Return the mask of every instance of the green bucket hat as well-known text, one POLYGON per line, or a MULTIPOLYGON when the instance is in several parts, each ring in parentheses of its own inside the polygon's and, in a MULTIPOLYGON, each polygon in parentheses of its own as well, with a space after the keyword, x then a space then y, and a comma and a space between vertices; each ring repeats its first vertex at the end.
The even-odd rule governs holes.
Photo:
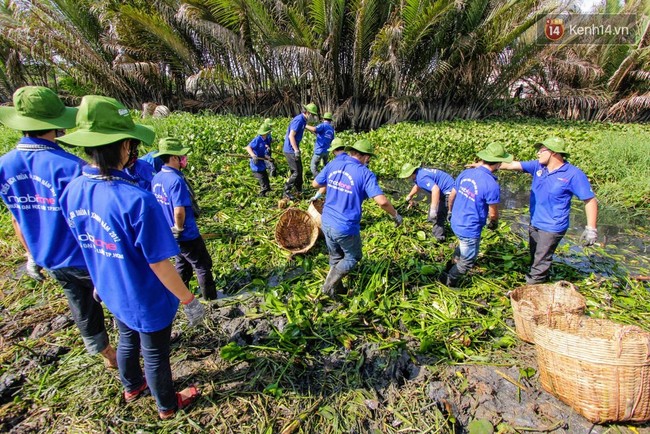
POLYGON ((74 128, 78 108, 66 107, 57 94, 47 87, 37 86, 25 86, 16 90, 13 95, 13 107, 0 107, 0 122, 10 128, 22 131, 35 131, 74 128))
POLYGON ((345 146, 342 139, 338 138, 334 138, 331 143, 331 150, 333 151, 341 148, 345 148, 345 146))
POLYGON ((375 155, 373 146, 368 139, 362 139, 357 141, 351 146, 347 148, 349 149, 353 149, 361 153, 366 154, 373 156, 375 155))
POLYGON ((333 116, 331 112, 326 112, 323 116, 322 118, 325 120, 333 121, 333 116))
POLYGON ((134 123, 127 108, 122 104, 113 98, 94 95, 87 95, 82 99, 77 116, 77 130, 56 140, 69 145, 84 147, 96 147, 128 139, 140 140, 147 145, 152 145, 155 135, 152 127, 134 123))
POLYGON ((313 103, 310 103, 306 105, 303 105, 303 109, 307 111, 313 115, 318 115, 319 113, 317 105, 313 103))
POLYGON ((506 162, 508 163, 513 161, 513 156, 507 153, 503 145, 499 143, 490 143, 484 150, 480 151, 476 154, 481 160, 491 163, 500 162, 506 162))
POLYGON ((398 176, 400 178, 407 178, 411 176, 415 171, 418 167, 413 165, 409 163, 405 163, 402 167, 400 172, 398 176))
POLYGON ((162 155, 172 155, 181 156, 185 155, 190 151, 190 147, 184 147, 178 138, 167 137, 159 140, 159 147, 157 152, 153 154, 153 157, 158 157, 162 155))
POLYGON ((275 125, 271 118, 265 118, 263 122, 263 124, 267 124, 269 127, 273 127, 275 125))
POLYGON ((259 128, 257 132, 257 135, 265 135, 270 133, 271 131, 271 125, 266 123, 263 123, 259 128))
POLYGON ((563 156, 568 158, 569 153, 566 149, 566 144, 564 140, 560 138, 556 137, 548 137, 544 141, 536 143, 535 146, 538 148, 543 146, 552 151, 559 154, 563 154, 563 156))

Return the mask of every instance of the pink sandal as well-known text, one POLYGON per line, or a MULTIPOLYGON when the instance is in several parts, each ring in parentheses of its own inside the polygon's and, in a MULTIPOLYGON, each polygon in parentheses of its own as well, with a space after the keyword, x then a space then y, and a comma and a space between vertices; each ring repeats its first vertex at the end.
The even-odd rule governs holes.
POLYGON ((124 398, 127 403, 133 402, 134 401, 144 394, 148 387, 146 380, 139 386, 139 387, 130 392, 125 390, 124 393, 124 398))
POLYGON ((179 392, 176 393, 177 404, 177 408, 171 410, 159 411, 159 415, 160 419, 165 420, 172 418, 176 413, 177 411, 188 407, 196 401, 200 396, 200 392, 195 386, 191 386, 179 392))

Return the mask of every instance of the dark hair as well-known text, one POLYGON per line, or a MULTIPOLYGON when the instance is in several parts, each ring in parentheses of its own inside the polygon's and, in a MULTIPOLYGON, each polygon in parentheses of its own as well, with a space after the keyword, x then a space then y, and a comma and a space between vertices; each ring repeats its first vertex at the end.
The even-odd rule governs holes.
POLYGON ((158 156, 162 161, 165 164, 169 163, 170 160, 173 155, 167 154, 163 154, 165 155, 160 155, 158 156))
POLYGON ((492 167, 493 166, 502 163, 500 162, 490 162, 483 160, 481 160, 483 163, 487 165, 492 167))
POLYGON ((106 176, 110 175, 110 169, 121 169, 120 165, 122 157, 121 147, 125 140, 131 140, 131 148, 137 147, 139 141, 132 139, 123 139, 116 142, 96 147, 88 147, 84 148, 84 152, 88 155, 99 168, 100 174, 106 176))
POLYGON ((50 129, 45 130, 27 131, 23 131, 23 135, 30 138, 37 138, 45 135, 51 131, 55 131, 58 129, 52 128, 50 129))

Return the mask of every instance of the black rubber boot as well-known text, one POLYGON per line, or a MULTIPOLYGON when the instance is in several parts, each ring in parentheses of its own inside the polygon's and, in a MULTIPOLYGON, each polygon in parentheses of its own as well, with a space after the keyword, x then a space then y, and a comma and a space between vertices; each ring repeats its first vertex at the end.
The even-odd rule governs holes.
POLYGON ((343 287, 341 282, 347 273, 343 273, 335 267, 330 269, 322 288, 322 292, 328 296, 332 297, 343 287))

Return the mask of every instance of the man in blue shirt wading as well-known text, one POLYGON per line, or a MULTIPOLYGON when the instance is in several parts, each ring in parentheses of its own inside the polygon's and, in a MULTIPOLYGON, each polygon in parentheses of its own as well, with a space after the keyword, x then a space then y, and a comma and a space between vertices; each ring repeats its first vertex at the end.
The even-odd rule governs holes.
POLYGON ((290 200, 295 200, 291 190, 295 187, 298 196, 302 194, 303 182, 303 169, 301 157, 300 143, 303 137, 304 131, 310 116, 318 116, 318 108, 314 103, 310 103, 303 107, 303 111, 292 119, 288 127, 284 142, 283 151, 291 173, 284 186, 284 196, 290 200))
POLYGON ((216 286, 212 273, 213 262, 197 226, 190 193, 188 186, 181 172, 187 165, 187 154, 190 149, 183 146, 179 140, 175 138, 168 137, 160 140, 159 150, 154 156, 160 157, 165 164, 152 180, 152 190, 161 207, 173 234, 177 240, 180 248, 180 253, 175 259, 175 267, 185 284, 188 285, 193 273, 193 268, 196 272, 198 284, 201 289, 203 297, 209 300, 217 299, 216 286))
POLYGON ((71 181, 81 174, 85 161, 63 150, 54 140, 66 129, 74 127, 77 109, 66 107, 54 92, 47 88, 38 86, 27 86, 17 90, 13 95, 14 107, 0 107, 0 122, 9 127, 23 132, 24 136, 19 142, 16 148, 0 158, 0 195, 12 214, 12 220, 18 236, 27 251, 33 258, 34 264, 47 269, 49 273, 63 288, 74 320, 80 331, 85 347, 90 354, 100 353, 109 367, 117 367, 116 354, 109 341, 105 326, 102 306, 93 297, 93 284, 80 247, 61 210, 59 201, 62 193, 71 181))
POLYGON ((334 128, 331 124, 332 118, 332 113, 326 112, 323 116, 323 122, 315 127, 309 125, 305 126, 308 130, 316 135, 313 155, 310 164, 310 169, 314 178, 319 174, 318 166, 322 162, 325 166, 328 162, 330 145, 334 138, 335 134, 334 128))
POLYGON ((347 150, 350 156, 336 158, 323 169, 312 183, 314 188, 328 187, 322 214, 322 227, 328 249, 330 269, 321 291, 331 297, 342 290, 341 280, 348 274, 362 257, 362 247, 360 234, 361 206, 365 198, 373 198, 378 205, 393 218, 397 226, 401 225, 402 218, 382 191, 377 182, 376 176, 366 166, 373 155, 373 147, 368 140, 360 140, 347 150))
POLYGON ((271 191, 269 176, 267 172, 267 162, 269 161, 270 157, 268 153, 267 140, 271 132, 271 127, 269 123, 264 122, 257 131, 257 135, 245 148, 250 157, 250 162, 249 164, 254 176, 258 180, 260 187, 259 196, 264 197, 271 191))
POLYGON ((498 225, 498 210, 497 206, 500 201, 500 190, 496 177, 493 173, 498 170, 502 163, 512 161, 512 155, 508 154, 502 145, 497 143, 491 143, 483 150, 476 154, 481 159, 477 167, 465 170, 456 178, 455 186, 450 195, 449 205, 452 210, 451 226, 459 241, 459 246, 455 249, 451 267, 442 276, 442 282, 451 287, 457 287, 459 278, 470 270, 475 264, 479 250, 481 232, 488 218, 488 228, 492 230, 496 229, 498 225))
POLYGON ((502 165, 501 169, 522 171, 533 176, 530 199, 530 208, 531 218, 529 228, 529 246, 532 263, 530 270, 526 277, 526 283, 531 284, 543 283, 547 280, 554 252, 569 227, 569 218, 572 195, 576 196, 585 203, 585 209, 587 224, 581 236, 584 245, 589 246, 594 244, 597 238, 596 224, 598 211, 596 199, 586 175, 578 168, 565 161, 568 156, 564 140, 556 137, 550 137, 540 143, 536 143, 538 159, 524 162, 515 161, 502 165))
POLYGON ((409 163, 405 163, 403 166, 399 175, 400 178, 410 178, 414 184, 406 199, 409 209, 414 204, 413 199, 419 190, 424 190, 430 197, 430 204, 427 217, 427 221, 433 223, 432 233, 435 239, 440 242, 445 241, 444 226, 447 219, 448 209, 448 198, 454 186, 454 179, 448 174, 442 170, 417 167, 409 163), (441 192, 444 197, 441 201, 441 192))

